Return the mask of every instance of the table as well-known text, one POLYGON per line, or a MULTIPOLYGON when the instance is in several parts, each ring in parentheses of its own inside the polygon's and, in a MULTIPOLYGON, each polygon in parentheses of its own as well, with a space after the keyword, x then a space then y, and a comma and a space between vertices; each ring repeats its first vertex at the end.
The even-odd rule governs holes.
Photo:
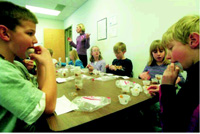
MULTIPOLYGON (((57 97, 60 97, 64 95, 70 100, 72 100, 77 96, 71 96, 69 93, 74 92, 78 93, 78 96, 101 96, 110 97, 111 99, 111 104, 108 105, 104 107, 93 112, 84 112, 74 111, 57 116, 56 114, 52 115, 49 117, 47 117, 47 121, 49 126, 51 130, 56 131, 61 131, 69 129, 91 121, 96 120, 114 113, 127 108, 135 105, 150 99, 151 97, 147 95, 143 92, 140 93, 138 97, 133 97, 130 92, 131 100, 127 105, 122 105, 120 104, 118 99, 118 95, 121 94, 121 89, 117 87, 116 88, 115 81, 119 79, 117 79, 108 81, 100 81, 89 79, 83 79, 83 89, 81 90, 76 91, 74 84, 74 80, 68 81, 64 83, 57 84, 57 97)), ((142 80, 134 78, 130 78, 129 81, 133 81, 142 85, 142 80)))

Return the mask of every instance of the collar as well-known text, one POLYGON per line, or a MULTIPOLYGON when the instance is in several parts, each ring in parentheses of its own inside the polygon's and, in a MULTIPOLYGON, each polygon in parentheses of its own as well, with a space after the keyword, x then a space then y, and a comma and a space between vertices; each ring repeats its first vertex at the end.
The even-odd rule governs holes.
POLYGON ((83 32, 79 35, 84 35, 86 33, 83 32))

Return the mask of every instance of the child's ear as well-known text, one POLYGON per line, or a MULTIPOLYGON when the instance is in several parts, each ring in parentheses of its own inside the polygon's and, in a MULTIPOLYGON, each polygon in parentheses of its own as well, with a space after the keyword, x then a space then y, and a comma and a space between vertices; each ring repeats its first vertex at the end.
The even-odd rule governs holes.
POLYGON ((199 34, 197 33, 193 33, 189 35, 189 44, 192 49, 198 48, 199 46, 199 34))
POLYGON ((2 25, 0 25, 0 38, 5 41, 9 41, 10 39, 9 33, 8 32, 8 28, 6 26, 2 25))

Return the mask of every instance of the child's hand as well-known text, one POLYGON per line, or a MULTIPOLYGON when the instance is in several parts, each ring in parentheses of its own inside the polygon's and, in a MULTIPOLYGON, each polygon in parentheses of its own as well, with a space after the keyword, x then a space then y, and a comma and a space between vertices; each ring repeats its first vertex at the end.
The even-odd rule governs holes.
POLYGON ((109 64, 108 63, 105 67, 105 68, 109 68, 109 64))
POLYGON ((26 59, 24 60, 23 61, 27 69, 30 70, 34 68, 34 62, 35 61, 26 59))
POLYGON ((34 51, 36 52, 29 55, 31 59, 34 59, 35 60, 37 64, 42 65, 49 65, 47 64, 52 63, 53 64, 51 56, 48 50, 48 49, 45 48, 41 46, 37 46, 33 48, 36 50, 34 51))
POLYGON ((69 36, 67 39, 70 43, 72 40, 69 36))
POLYGON ((88 69, 91 71, 95 70, 94 69, 93 65, 92 67, 91 65, 88 69))
POLYGON ((117 66, 111 65, 110 64, 109 69, 112 70, 116 71, 117 70, 116 67, 117 66))
POLYGON ((177 84, 181 81, 181 78, 179 76, 176 81, 176 85, 177 84))
POLYGON ((92 66, 90 65, 89 63, 86 67, 88 68, 92 66))
POLYGON ((157 85, 153 85, 149 86, 147 90, 148 90, 151 95, 151 96, 155 96, 157 92, 158 94, 159 90, 159 86, 157 85))
POLYGON ((170 63, 172 64, 168 65, 166 70, 164 71, 162 80, 162 84, 176 85, 175 84, 175 83, 177 79, 179 71, 179 68, 176 66, 174 66, 174 63, 170 63))
POLYGON ((151 76, 149 75, 149 71, 145 72, 144 72, 140 74, 140 78, 143 80, 150 80, 151 76))

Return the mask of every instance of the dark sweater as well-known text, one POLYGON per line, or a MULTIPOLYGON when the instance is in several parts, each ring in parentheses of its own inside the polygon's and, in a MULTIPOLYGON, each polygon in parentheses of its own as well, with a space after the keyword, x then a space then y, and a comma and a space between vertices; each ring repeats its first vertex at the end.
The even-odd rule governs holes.
POLYGON ((161 112, 161 118, 163 129, 163 131, 168 132, 176 132, 199 131, 199 62, 190 67, 187 71, 187 77, 186 81, 176 96, 176 88, 172 85, 161 85, 161 88, 159 92, 159 96, 161 112))
POLYGON ((131 60, 130 60, 127 58, 123 60, 114 59, 112 63, 112 65, 116 65, 119 69, 115 70, 117 71, 111 70, 108 68, 106 69, 106 73, 111 73, 117 75, 124 76, 133 77, 133 72, 132 74, 133 66, 131 60))

